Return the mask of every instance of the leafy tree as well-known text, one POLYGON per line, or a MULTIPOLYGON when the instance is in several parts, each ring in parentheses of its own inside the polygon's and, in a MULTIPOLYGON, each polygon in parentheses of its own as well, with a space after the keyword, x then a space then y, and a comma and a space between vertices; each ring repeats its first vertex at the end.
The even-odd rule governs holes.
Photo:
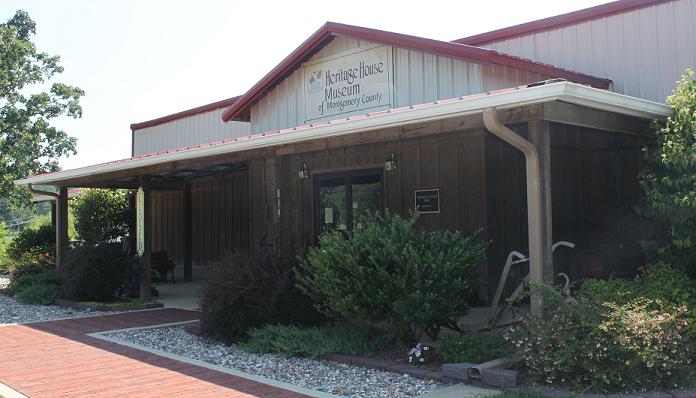
POLYGON ((131 217, 131 212, 129 204, 130 191, 124 190, 92 189, 84 189, 73 202, 72 207, 75 229, 79 238, 89 244, 106 243, 124 235, 128 232, 129 221, 131 217))
POLYGON ((641 176, 640 181, 646 196, 646 203, 639 213, 651 221, 648 237, 644 242, 644 248, 653 261, 657 260, 686 268, 692 275, 696 274, 696 197, 696 84, 693 71, 688 70, 678 83, 673 93, 667 101, 673 112, 663 125, 657 125, 657 149, 648 153, 648 161, 652 167, 641 176))
POLYGON ((51 125, 51 120, 63 115, 75 118, 81 117, 82 111, 79 98, 85 94, 80 88, 57 82, 52 83, 49 90, 43 92, 37 89, 43 85, 48 83, 54 76, 63 72, 63 68, 59 65, 59 57, 37 51, 32 39, 36 31, 36 24, 25 11, 20 10, 5 23, 0 25, 0 196, 17 202, 28 197, 28 192, 13 185, 14 180, 32 174, 55 171, 59 169, 58 161, 61 156, 75 154, 76 139, 68 136, 66 132, 51 125))

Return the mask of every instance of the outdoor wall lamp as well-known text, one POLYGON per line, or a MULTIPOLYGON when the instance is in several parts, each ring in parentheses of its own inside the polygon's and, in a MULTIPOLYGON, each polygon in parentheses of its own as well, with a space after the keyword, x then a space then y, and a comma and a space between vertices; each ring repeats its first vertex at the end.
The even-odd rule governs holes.
POLYGON ((396 170, 397 166, 394 153, 392 152, 387 159, 384 164, 384 167, 386 171, 396 170))
POLYGON ((304 162, 301 168, 298 172, 298 177, 300 180, 304 180, 309 178, 309 176, 307 166, 304 162))

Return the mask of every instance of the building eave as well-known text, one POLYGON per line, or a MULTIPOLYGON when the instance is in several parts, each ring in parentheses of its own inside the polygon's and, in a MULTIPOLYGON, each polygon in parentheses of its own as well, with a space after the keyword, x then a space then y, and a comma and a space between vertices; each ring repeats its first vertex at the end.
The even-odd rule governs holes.
POLYGON ((59 185, 63 182, 96 175, 133 170, 155 165, 247 151, 351 134, 365 132, 417 123, 480 113, 489 108, 504 109, 548 102, 559 101, 612 112, 643 119, 659 119, 669 116, 672 110, 666 105, 569 82, 559 82, 534 87, 499 91, 457 98, 347 118, 245 137, 229 142, 217 143, 169 152, 138 157, 102 164, 28 177, 14 181, 18 185, 34 184, 51 185, 59 185))

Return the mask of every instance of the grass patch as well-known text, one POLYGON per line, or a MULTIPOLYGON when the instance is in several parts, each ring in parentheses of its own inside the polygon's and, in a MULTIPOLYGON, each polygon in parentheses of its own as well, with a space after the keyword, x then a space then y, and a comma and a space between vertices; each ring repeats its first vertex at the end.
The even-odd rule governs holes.
POLYGON ((271 325, 262 328, 250 330, 248 341, 239 344, 238 347, 248 352, 257 353, 276 353, 286 356, 310 357, 315 358, 323 355, 332 354, 359 355, 371 355, 377 352, 393 346, 384 334, 376 329, 346 324, 336 324, 317 327, 302 328, 293 326, 271 325))
POLYGON ((446 336, 443 341, 437 352, 440 357, 444 362, 451 363, 462 363, 462 362, 479 364, 491 360, 507 356, 512 353, 512 346, 499 334, 489 334, 464 333, 454 336, 446 336))

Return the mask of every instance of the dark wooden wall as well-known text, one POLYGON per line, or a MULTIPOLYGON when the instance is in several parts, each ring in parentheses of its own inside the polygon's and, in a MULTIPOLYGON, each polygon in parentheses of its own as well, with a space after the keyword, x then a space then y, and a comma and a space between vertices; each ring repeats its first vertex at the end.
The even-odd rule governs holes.
MULTIPOLYGON (((248 172, 245 170, 210 179, 195 182, 191 184, 192 214, 192 263, 197 266, 206 266, 214 263, 230 253, 247 250, 250 244, 250 225, 248 172)), ((179 265, 183 265, 182 218, 182 191, 153 192, 152 204, 153 208, 152 214, 153 220, 152 251, 166 251, 169 257, 179 265)))
MULTIPOLYGON (((384 171, 384 207, 393 213, 405 215, 414 210, 414 191, 418 189, 440 188, 441 212, 437 214, 422 214, 418 222, 428 230, 440 229, 459 230, 469 233, 486 226, 486 212, 484 156, 484 130, 470 130, 382 143, 366 144, 283 156, 278 159, 281 191, 281 218, 279 236, 283 239, 282 248, 292 253, 303 253, 307 247, 315 243, 315 230, 313 204, 314 198, 312 179, 300 180, 296 174, 305 163, 312 176, 329 172, 377 168, 383 169, 385 161, 393 152, 397 163, 396 170, 384 171)), ((481 267, 482 277, 485 277, 486 267, 481 267)))

